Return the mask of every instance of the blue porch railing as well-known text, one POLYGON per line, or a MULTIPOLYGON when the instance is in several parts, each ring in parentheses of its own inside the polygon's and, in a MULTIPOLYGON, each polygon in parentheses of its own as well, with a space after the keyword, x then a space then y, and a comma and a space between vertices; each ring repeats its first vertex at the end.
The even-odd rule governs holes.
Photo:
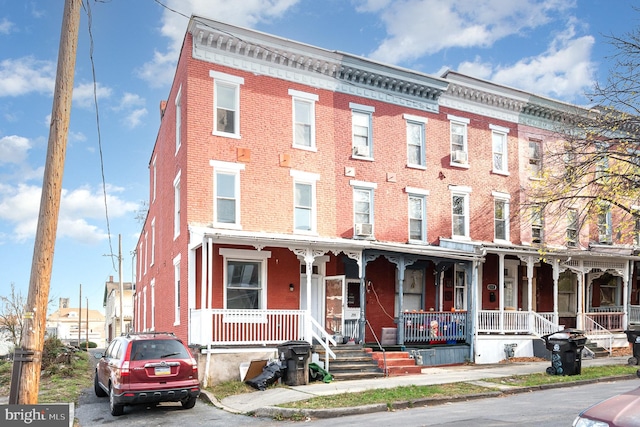
POLYGON ((425 312, 421 311, 419 312, 407 312, 403 313, 404 321, 404 343, 446 344, 445 343, 451 344, 465 341, 466 337, 467 312, 437 312, 433 311, 425 312))

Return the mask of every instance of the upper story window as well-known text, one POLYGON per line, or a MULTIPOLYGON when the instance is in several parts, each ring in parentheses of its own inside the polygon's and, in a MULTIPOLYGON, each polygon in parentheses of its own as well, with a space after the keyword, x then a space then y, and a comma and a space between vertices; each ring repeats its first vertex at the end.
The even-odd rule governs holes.
POLYGON ((150 265, 153 265, 155 262, 155 244, 156 238, 155 240, 156 234, 156 226, 155 219, 154 217, 151 223, 151 232, 152 236, 151 239, 151 258, 150 265))
POLYGON ((470 122, 470 119, 448 115, 448 119, 450 120, 450 131, 451 153, 450 157, 452 165, 458 166, 462 165, 464 166, 468 165, 468 158, 467 127, 470 122))
POLYGON ((597 183, 603 184, 607 182, 609 178, 609 165, 608 144, 602 143, 596 143, 597 155, 595 159, 595 178, 597 183))
POLYGON ((406 121, 407 147, 407 165, 411 167, 426 168, 425 141, 425 127, 427 119, 422 117, 404 114, 404 118, 406 121))
POLYGON ((271 251, 256 251, 222 248, 218 251, 223 256, 225 284, 224 295, 224 309, 266 309, 267 305, 266 297, 267 271, 267 261, 271 256, 271 251))
POLYGON ((598 239, 598 243, 608 244, 612 244, 612 217, 610 207, 609 205, 602 205, 597 215, 598 239))
POLYGON ((182 122, 181 105, 181 85, 177 93, 175 101, 175 120, 176 120, 175 124, 176 132, 175 136, 176 154, 181 146, 181 126, 182 122))
POLYGON ((244 84, 244 79, 240 77, 214 71, 210 71, 210 75, 214 80, 214 125, 213 134, 223 136, 240 138, 240 85, 244 84))
POLYGON ((214 170, 214 216, 213 221, 216 226, 227 228, 240 228, 240 172, 245 169, 245 165, 241 163, 224 162, 211 160, 210 163, 214 170))
POLYGON ((494 240, 499 241, 510 241, 510 216, 509 209, 510 195, 505 193, 493 192, 492 194, 494 198, 494 240))
POLYGON ((290 173, 294 180, 294 232, 317 232, 317 218, 316 183, 319 179, 319 175, 305 172, 292 170, 290 173))
POLYGON ((351 181, 350 184, 353 188, 354 220, 354 236, 363 238, 372 237, 373 235, 373 223, 374 219, 373 215, 374 209, 374 191, 377 187, 376 183, 371 183, 359 181, 351 181))
POLYGON ((309 149, 315 149, 316 145, 315 136, 315 104, 318 100, 318 95, 312 94, 290 89, 288 92, 292 97, 293 109, 293 146, 298 148, 309 149))
POLYGON ((154 202, 156 198, 157 188, 156 189, 157 183, 157 155, 153 157, 152 164, 152 202, 154 202))
POLYGON ((352 110, 352 156, 360 158, 373 158, 372 133, 372 115, 375 110, 374 107, 351 103, 349 105, 352 110))
POLYGON ((411 242, 424 243, 427 239, 427 234, 426 199, 429 193, 427 190, 423 190, 416 188, 407 187, 405 190, 408 194, 409 240, 411 242))
POLYGON ((470 237, 469 232, 469 201, 471 190, 469 187, 457 186, 450 186, 452 205, 452 238, 462 238, 467 239, 470 237))
POLYGON ((576 209, 567 209, 567 229, 566 231, 567 247, 576 247, 578 242, 578 214, 576 209))
POLYGON ((507 142, 508 140, 507 136, 509 132, 509 129, 504 127, 493 125, 489 125, 492 132, 492 148, 493 172, 503 174, 508 174, 508 146, 507 142))
POLYGON ((180 310, 181 306, 180 289, 180 267, 181 255, 179 254, 173 259, 174 273, 174 326, 179 325, 180 323, 180 310))
POLYGON ((180 186, 180 178, 181 174, 179 171, 173 183, 174 189, 174 240, 180 233, 180 222, 181 204, 180 195, 181 197, 180 186))
POLYGON ((533 178, 540 178, 542 173, 542 141, 538 140, 530 139, 529 142, 529 150, 528 154, 530 177, 533 178))
POLYGON ((543 239, 544 215, 542 206, 537 205, 531 207, 531 211, 532 243, 537 244, 542 243, 543 239))

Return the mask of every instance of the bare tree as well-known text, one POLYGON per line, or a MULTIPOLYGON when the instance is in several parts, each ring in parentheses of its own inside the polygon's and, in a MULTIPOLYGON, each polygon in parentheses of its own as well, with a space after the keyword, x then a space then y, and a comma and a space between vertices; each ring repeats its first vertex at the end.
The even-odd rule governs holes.
POLYGON ((27 300, 20 291, 15 288, 13 281, 10 286, 10 294, 7 296, 0 296, 0 333, 6 337, 15 346, 20 346, 23 326, 23 317, 27 300))
POLYGON ((539 178, 528 190, 528 203, 544 210, 545 217, 570 225, 578 233, 586 224, 598 224, 589 231, 590 240, 596 240, 601 243, 609 243, 612 237, 620 242, 629 242, 632 235, 637 239, 639 230, 640 198, 640 27, 622 37, 610 36, 606 37, 616 53, 609 57, 613 64, 612 71, 605 82, 596 84, 592 93, 588 94, 595 106, 590 108, 566 108, 555 119, 556 127, 550 143, 545 144, 543 159, 544 166, 539 178))

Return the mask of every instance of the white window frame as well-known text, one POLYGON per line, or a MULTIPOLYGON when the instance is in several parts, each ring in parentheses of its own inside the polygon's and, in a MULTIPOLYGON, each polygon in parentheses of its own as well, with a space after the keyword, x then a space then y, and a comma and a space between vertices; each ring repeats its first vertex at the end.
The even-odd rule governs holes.
POLYGON ((294 216, 293 227, 294 233, 309 234, 317 234, 317 204, 316 185, 320 178, 319 174, 295 170, 291 170, 290 175, 293 179, 293 208, 294 216), (311 196, 311 206, 306 207, 302 206, 298 206, 296 198, 297 193, 296 188, 297 184, 310 186, 311 196), (300 209, 304 209, 308 207, 309 213, 310 230, 307 230, 298 228, 296 212, 300 209))
POLYGON ((181 178, 181 171, 178 172, 173 182, 174 194, 174 240, 180 235, 181 219, 181 190, 180 186, 181 178))
POLYGON ((403 117, 406 121, 407 154, 407 166, 413 168, 426 169, 426 129, 427 119, 422 117, 408 114, 404 114, 403 117), (411 155, 410 151, 412 146, 419 146, 419 158, 417 163, 411 161, 411 155), (413 131, 415 129, 419 130, 418 140, 418 144, 415 144, 413 140, 413 131))
MULTIPOLYGON (((223 258, 223 301, 224 309, 227 309, 228 266, 228 261, 238 261, 242 262, 247 261, 251 262, 255 261, 261 263, 260 280, 260 305, 259 310, 264 310, 268 307, 267 300, 267 280, 268 274, 267 270, 268 264, 267 260, 271 257, 271 251, 262 250, 258 251, 226 248, 220 248, 219 253, 223 258)), ((233 321, 243 323, 254 323, 256 319, 252 316, 233 316, 233 321)), ((225 319, 228 321, 231 319, 225 319)))
POLYGON ((155 256, 156 228, 155 217, 154 217, 151 222, 151 258, 150 265, 153 266, 155 262, 155 256))
POLYGON ((152 279, 150 283, 151 295, 151 331, 155 331, 155 279, 156 278, 152 279))
POLYGON ((293 147, 305 150, 313 151, 317 151, 316 142, 316 128, 315 103, 319 100, 319 96, 315 94, 303 92, 297 90, 289 89, 288 93, 292 98, 292 120, 293 136, 292 134, 293 147), (298 123, 309 126, 309 139, 308 144, 301 144, 297 136, 297 131, 298 123), (308 123, 305 123, 298 120, 303 118, 297 116, 296 104, 304 104, 309 106, 309 112, 308 123))
POLYGON ((536 244, 540 244, 544 242, 544 211, 542 207, 543 206, 535 205, 530 208, 531 226, 532 240, 531 238, 532 243, 536 244), (534 242, 534 230, 538 230, 539 228, 539 242, 534 242))
POLYGON ((579 242, 578 227, 578 210, 575 208, 568 208, 567 212, 566 243, 567 247, 577 247, 579 242), (573 237, 570 236, 573 234, 573 237))
POLYGON ((211 70, 210 73, 210 77, 214 79, 213 84, 214 95, 213 118, 213 135, 240 139, 240 86, 244 84, 244 78, 211 70), (234 111, 234 129, 230 132, 218 129, 217 110, 218 112, 218 100, 217 96, 220 87, 226 87, 234 90, 234 105, 227 110, 234 111))
POLYGON ((152 163, 152 187, 153 185, 152 192, 152 202, 155 202, 156 198, 157 190, 157 156, 156 154, 153 158, 152 163))
POLYGON ((541 179, 542 169, 542 140, 529 138, 528 143, 528 164, 530 172, 529 179, 536 180, 541 179), (533 147, 537 147, 533 151, 537 151, 537 153, 532 152, 533 147))
POLYGON ((176 130, 175 139, 176 144, 175 145, 175 153, 177 154, 181 146, 182 115, 181 108, 182 107, 181 102, 181 86, 180 86, 177 93, 175 100, 175 126, 176 130))
POLYGON ((148 239, 148 232, 146 229, 144 232, 144 259, 144 272, 146 275, 147 271, 147 268, 149 264, 148 261, 149 259, 148 254, 149 250, 148 239))
POLYGON ((597 213, 598 242, 602 244, 613 244, 613 233, 612 214, 610 205, 605 205, 601 207, 601 212, 597 213))
POLYGON ((147 331, 147 287, 146 285, 143 289, 143 331, 147 331))
POLYGON ((453 307, 457 310, 467 310, 467 278, 466 269, 456 263, 454 266, 454 279, 453 277, 454 284, 453 307), (461 295, 463 300, 459 304, 458 297, 459 295, 461 295), (462 279, 462 285, 460 282, 462 279))
POLYGON ((179 254, 173 259, 174 273, 174 326, 180 325, 180 312, 181 308, 180 287, 180 270, 181 254, 179 254))
POLYGON ((451 115, 447 115, 447 117, 450 122, 450 166, 469 168, 468 136, 468 126, 470 123, 470 119, 451 115), (455 143, 455 148, 454 145, 454 135, 458 135, 460 133, 454 133, 454 128, 459 126, 462 130, 462 144, 455 143), (465 159, 453 161, 458 156, 457 152, 462 152, 465 159), (462 145, 462 149, 458 149, 458 145, 462 145))
POLYGON ((349 107, 352 111, 352 158, 373 160, 373 114, 375 111, 375 107, 353 103, 349 103, 349 107), (357 142, 356 133, 356 128, 357 126, 366 128, 366 144, 364 145, 357 142), (367 149, 356 148, 365 146, 367 149), (359 152, 364 149, 366 153, 359 152))
POLYGON ((452 227, 451 231, 452 239, 461 240, 470 240, 470 219, 469 215, 470 209, 469 205, 470 203, 470 198, 471 188, 464 186, 452 186, 448 186, 451 192, 451 215, 452 227), (456 214, 454 211, 454 198, 462 198, 464 205, 462 214, 456 214), (456 226, 456 217, 462 216, 464 229, 464 234, 455 234, 456 226))
POLYGON ((506 242, 510 243, 510 201, 511 197, 509 193, 497 192, 493 191, 492 195, 494 198, 494 242, 506 242), (498 221, 502 221, 504 225, 504 238, 497 237, 497 232, 498 228, 497 225, 498 221), (503 212, 503 218, 498 218, 497 213, 496 204, 499 202, 504 203, 503 212))
POLYGON ((358 220, 358 215, 365 215, 365 213, 359 213, 356 208, 357 200, 357 193, 368 194, 369 213, 368 211, 369 222, 365 222, 371 225, 372 229, 371 236, 372 238, 375 234, 374 209, 375 208, 374 201, 374 197, 375 189, 377 189, 377 184, 375 183, 361 181, 351 180, 350 183, 353 193, 353 210, 354 232, 354 238, 361 238, 361 236, 357 236, 355 232, 355 224, 363 222, 358 220))
POLYGON ((422 244, 427 242, 428 235, 427 234, 427 196, 429 195, 429 191, 423 189, 411 187, 406 187, 405 192, 408 196, 408 237, 409 243, 417 243, 422 244), (411 220, 417 218, 412 218, 411 207, 411 202, 412 198, 421 201, 422 216, 418 219, 421 221, 421 239, 412 239, 411 234, 411 220))
POLYGON ((143 248, 143 243, 141 238, 140 241, 138 248, 137 262, 138 266, 138 277, 141 278, 143 277, 143 264, 144 264, 142 248, 143 248))
POLYGON ((241 214, 240 210, 241 206, 241 179, 240 172, 245 170, 245 163, 236 163, 211 160, 210 165, 213 169, 213 222, 216 227, 231 229, 241 229, 241 214), (219 198, 217 188, 218 178, 218 174, 221 174, 233 176, 234 180, 234 194, 233 198, 235 202, 235 222, 220 222, 218 216, 218 208, 217 204, 219 198))
POLYGON ((489 127, 492 132, 492 164, 493 172, 497 174, 509 175, 508 164, 508 136, 510 129, 505 127, 490 124, 489 127), (501 160, 499 165, 496 165, 496 156, 501 156, 501 160))

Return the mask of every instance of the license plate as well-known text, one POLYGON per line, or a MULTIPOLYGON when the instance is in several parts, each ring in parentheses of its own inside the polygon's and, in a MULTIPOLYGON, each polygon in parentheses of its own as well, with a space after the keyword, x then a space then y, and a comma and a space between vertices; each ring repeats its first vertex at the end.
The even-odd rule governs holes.
POLYGON ((159 376, 164 375, 170 375, 170 367, 166 366, 167 367, 155 367, 155 375, 159 376))

